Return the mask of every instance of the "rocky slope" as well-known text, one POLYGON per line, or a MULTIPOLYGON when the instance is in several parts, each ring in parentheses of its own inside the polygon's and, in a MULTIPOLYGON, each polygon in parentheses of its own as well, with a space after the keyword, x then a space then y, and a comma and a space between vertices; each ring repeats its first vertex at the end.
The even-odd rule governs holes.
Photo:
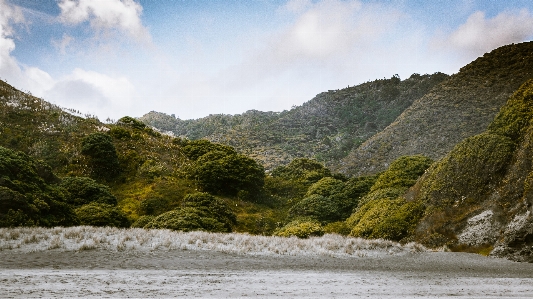
POLYGON ((195 120, 181 120, 163 113, 151 112, 143 116, 140 120, 162 131, 170 131, 179 136, 194 140, 204 138, 212 141, 230 145, 262 162, 267 169, 286 164, 298 157, 314 158, 330 166, 371 136, 381 131, 391 123, 408 107, 417 99, 424 95, 434 86, 446 79, 447 75, 440 73, 430 75, 421 75, 415 74, 403 81, 395 75, 391 78, 372 81, 356 86, 321 93, 308 102, 289 111, 277 112, 262 112, 253 110, 239 115, 213 115, 195 120))

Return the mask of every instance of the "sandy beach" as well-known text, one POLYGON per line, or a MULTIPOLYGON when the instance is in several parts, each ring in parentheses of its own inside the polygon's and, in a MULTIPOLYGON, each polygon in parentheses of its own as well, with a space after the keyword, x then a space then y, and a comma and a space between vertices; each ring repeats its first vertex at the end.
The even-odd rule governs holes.
POLYGON ((233 298, 247 297, 334 298, 360 297, 367 298, 489 298, 533 298, 533 264, 519 263, 471 254, 442 252, 415 253, 398 256, 364 257, 280 256, 254 256, 211 251, 181 250, 142 252, 115 252, 103 250, 92 250, 79 252, 55 250, 36 252, 19 252, 7 250, 0 252, 0 296, 4 298, 73 297, 96 298, 165 298, 178 297, 233 298))

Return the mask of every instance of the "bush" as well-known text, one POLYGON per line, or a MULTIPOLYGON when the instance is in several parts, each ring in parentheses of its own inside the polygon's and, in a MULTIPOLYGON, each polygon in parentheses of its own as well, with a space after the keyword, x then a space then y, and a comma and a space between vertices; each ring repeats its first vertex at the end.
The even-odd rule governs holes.
POLYGON ((355 237, 370 238, 374 239, 381 238, 395 241, 399 241, 412 233, 416 225, 423 215, 425 209, 423 204, 419 202, 406 202, 404 199, 400 198, 395 200, 377 200, 371 201, 363 206, 346 221, 349 227, 353 227, 351 231, 350 235, 355 237))
POLYGON ((299 238, 307 238, 313 236, 321 236, 324 234, 324 230, 319 222, 313 220, 307 219, 301 219, 299 220, 295 220, 289 223, 283 227, 275 231, 273 235, 278 236, 284 237, 288 237, 295 236, 299 238))
POLYGON ((174 210, 161 214, 146 225, 145 228, 161 228, 184 231, 200 230, 214 232, 231 232, 233 227, 236 223, 236 217, 232 210, 222 201, 207 193, 194 193, 186 196, 183 201, 181 206, 174 210))
POLYGON ((94 133, 89 135, 82 140, 82 148, 81 153, 89 158, 89 165, 91 168, 91 175, 97 178, 105 179, 107 180, 116 177, 119 173, 119 162, 115 147, 110 136, 103 133, 94 133))
POLYGON ((387 170, 380 175, 376 182, 372 187, 370 192, 386 188, 401 188, 406 189, 414 185, 420 176, 430 167, 433 162, 431 159, 420 155, 413 156, 403 156, 394 161, 387 170))
POLYGON ((106 204, 97 203, 93 202, 82 206, 75 210, 77 216, 79 220, 81 225, 96 226, 128 227, 130 225, 129 221, 124 213, 118 208, 114 206, 106 204))
POLYGON ((75 207, 79 207, 93 202, 111 205, 117 205, 117 199, 111 192, 108 186, 101 184, 90 178, 86 177, 68 177, 63 179, 60 185, 62 187, 67 191, 66 195, 67 203, 75 207))
POLYGON ((325 225, 323 229, 325 234, 337 234, 345 236, 349 235, 351 231, 351 227, 348 226, 345 221, 336 221, 338 222, 327 223, 329 224, 325 225))
POLYGON ((202 156, 210 152, 217 151, 222 152, 226 155, 237 154, 237 153, 232 147, 225 145, 210 142, 207 140, 196 140, 187 142, 185 146, 182 147, 182 152, 190 159, 194 161, 198 160, 202 156))
POLYGON ((169 210, 170 204, 168 199, 164 198, 157 197, 155 198, 148 198, 142 201, 139 205, 139 214, 142 215, 152 215, 156 216, 165 212, 169 210))

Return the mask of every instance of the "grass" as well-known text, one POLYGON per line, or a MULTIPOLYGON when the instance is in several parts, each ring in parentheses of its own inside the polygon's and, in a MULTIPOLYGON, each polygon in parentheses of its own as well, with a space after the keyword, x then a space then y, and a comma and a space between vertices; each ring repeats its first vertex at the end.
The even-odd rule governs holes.
POLYGON ((268 236, 255 236, 247 234, 231 233, 211 233, 198 231, 185 233, 166 230, 148 230, 136 228, 124 229, 104 227, 77 226, 79 227, 62 227, 48 228, 34 227, 0 228, 0 250, 15 250, 19 252, 37 252, 51 250, 76 251, 95 250, 123 251, 134 250, 142 251, 165 250, 209 250, 234 254, 267 255, 316 256, 357 257, 391 255, 397 255, 412 252, 422 252, 426 251, 425 247, 415 243, 411 243, 404 245, 394 242, 385 240, 369 240, 347 237, 335 234, 327 234, 321 237, 312 237, 308 239, 291 238, 268 236))

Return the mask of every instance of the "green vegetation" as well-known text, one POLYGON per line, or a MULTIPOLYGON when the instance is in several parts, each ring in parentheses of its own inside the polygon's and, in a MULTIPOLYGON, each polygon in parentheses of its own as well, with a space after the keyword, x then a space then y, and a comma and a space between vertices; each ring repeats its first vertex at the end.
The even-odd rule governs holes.
POLYGON ((529 212, 533 203, 533 79, 522 85, 496 114, 504 98, 529 76, 533 54, 533 43, 504 47, 482 57, 449 78, 444 74, 416 75, 402 81, 397 76, 322 94, 300 107, 279 113, 251 111, 239 116, 215 115, 196 121, 183 121, 165 117, 165 122, 175 121, 175 127, 165 127, 183 133, 179 138, 163 134, 134 118, 126 116, 115 122, 104 123, 88 115, 82 117, 19 91, 0 81, 0 226, 63 226, 80 225, 155 228, 189 231, 237 232, 305 238, 330 233, 368 238, 380 238, 404 242, 416 241, 432 247, 447 246, 453 250, 520 255, 530 252, 533 229, 529 212), (337 168, 346 174, 334 173, 329 167, 344 157, 337 168), (356 154, 344 155, 365 141, 356 154), (347 174, 374 173, 370 176, 347 176, 347 174), (204 137, 219 142, 187 139, 204 137), (489 235, 478 237, 478 229, 489 235), (436 163, 430 158, 441 158, 436 163))

